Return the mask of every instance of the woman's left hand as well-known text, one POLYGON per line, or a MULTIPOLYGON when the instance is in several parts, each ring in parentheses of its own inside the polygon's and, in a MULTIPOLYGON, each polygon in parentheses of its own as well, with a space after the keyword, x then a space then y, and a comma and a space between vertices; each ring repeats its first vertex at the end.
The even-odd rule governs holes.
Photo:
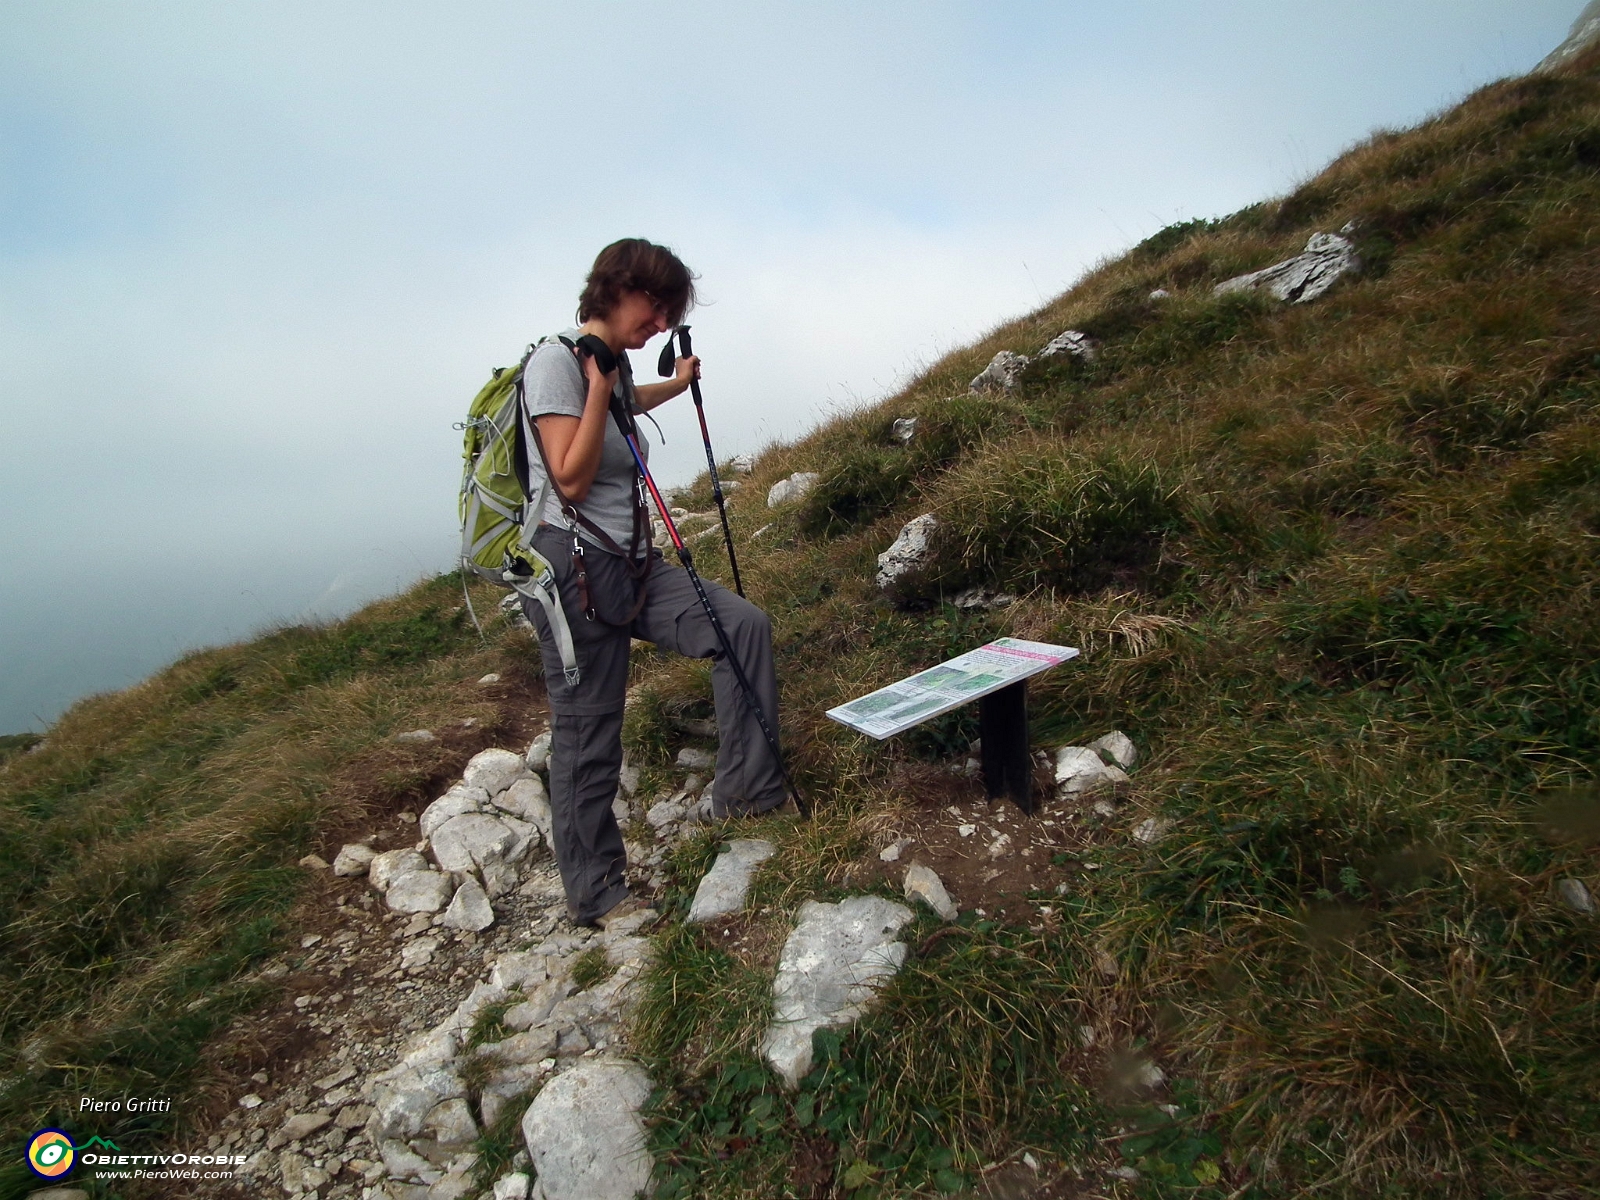
POLYGON ((684 356, 676 359, 674 380, 685 387, 692 380, 701 378, 700 363, 698 356, 684 356))

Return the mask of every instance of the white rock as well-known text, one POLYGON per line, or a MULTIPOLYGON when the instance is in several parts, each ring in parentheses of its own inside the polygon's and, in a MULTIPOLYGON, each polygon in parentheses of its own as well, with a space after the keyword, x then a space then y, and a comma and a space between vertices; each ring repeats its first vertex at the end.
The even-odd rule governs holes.
POLYGON ((472 873, 488 863, 506 861, 516 841, 515 836, 509 827, 497 818, 480 813, 467 813, 448 820, 435 831, 431 840, 431 846, 435 859, 443 870, 458 873, 472 873))
POLYGON ((687 919, 691 923, 699 923, 739 911, 742 907, 755 868, 776 853, 776 847, 768 841, 756 839, 734 839, 729 844, 729 848, 718 856, 710 871, 699 882, 687 919))
POLYGON ((488 673, 481 677, 477 681, 480 686, 485 686, 500 683, 501 677, 498 673, 488 673))
POLYGON ((492 797, 505 789, 528 768, 524 757, 508 750, 494 748, 481 751, 469 761, 463 773, 463 782, 471 787, 481 787, 492 797))
POLYGON ((505 791, 494 797, 492 803, 494 807, 536 827, 542 837, 546 837, 550 826, 550 805, 544 784, 536 775, 518 779, 505 791))
POLYGON ((987 852, 989 857, 997 859, 1008 856, 1011 852, 1013 843, 1010 835, 1001 833, 990 845, 987 852))
POLYGON ((1129 777, 1119 768, 1105 764, 1096 751, 1087 747, 1065 746, 1057 750, 1055 777, 1059 796, 1068 797, 1086 793, 1127 781, 1129 777))
POLYGON ((373 1078, 372 1085, 372 1111, 366 1127, 369 1138, 377 1145, 390 1138, 408 1139, 418 1135, 429 1112, 443 1100, 466 1097, 466 1089, 459 1076, 441 1064, 403 1064, 373 1078))
POLYGON ((726 471, 733 474, 744 475, 750 474, 754 469, 755 464, 753 457, 749 454, 739 454, 728 459, 724 466, 726 471))
POLYGON ((401 744, 426 744, 437 740, 436 736, 432 731, 425 729, 407 731, 394 735, 393 740, 401 744))
POLYGON ((377 853, 370 862, 367 874, 370 883, 381 892, 387 890, 394 879, 404 873, 427 870, 428 864, 421 854, 413 849, 407 848, 377 853))
POLYGON ((534 738, 525 756, 525 760, 528 768, 535 771, 547 771, 553 737, 551 730, 545 730, 534 738))
POLYGON ((1044 358, 1065 354, 1086 362, 1092 362, 1098 357, 1098 345, 1088 334, 1075 330, 1066 330, 1047 343, 1039 352, 1039 357, 1044 358))
POLYGON ((1088 748, 1107 755, 1119 766, 1125 770, 1131 770, 1137 762, 1138 752, 1132 741, 1119 730, 1114 730, 1089 743, 1088 748))
POLYGON ((1572 26, 1568 36, 1561 44, 1537 65, 1535 71, 1544 72, 1557 68, 1583 52, 1600 39, 1600 0, 1590 0, 1572 26))
POLYGON ((489 927, 494 921, 494 913, 484 889, 470 876, 456 890, 455 894, 440 921, 442 925, 459 930, 477 932, 489 927))
POLYGON ((342 846, 333 863, 334 875, 349 877, 363 875, 367 873, 371 863, 376 856, 371 847, 361 843, 353 843, 342 846))
POLYGON ((652 805, 646 814, 646 820, 658 833, 683 819, 687 810, 683 802, 672 799, 663 799, 652 805))
POLYGON ((1556 885, 1557 894, 1566 906, 1576 912, 1590 914, 1596 912, 1596 905, 1585 884, 1576 878, 1567 877, 1558 881, 1556 885))
POLYGON ((908 908, 875 896, 856 896, 831 905, 809 900, 800 906, 798 923, 785 943, 774 984, 774 1015, 763 1042, 763 1055, 790 1088, 795 1088, 812 1066, 812 1034, 819 1028, 848 1026, 860 1017, 876 992, 902 965, 908 948, 893 938, 914 915, 908 908))
POLYGON ((903 851, 913 844, 913 839, 908 837, 902 837, 881 849, 879 853, 880 860, 886 862, 894 862, 899 860, 903 851))
POLYGON ((908 444, 913 440, 918 422, 918 418, 914 417, 897 418, 892 423, 890 436, 893 440, 902 444, 908 444))
POLYGON ((888 590, 913 576, 928 564, 932 551, 932 539, 939 523, 932 514, 922 514, 903 526, 893 544, 877 558, 878 568, 875 581, 879 589, 888 590))
POLYGON ((279 1161, 284 1190, 292 1195, 305 1192, 314 1192, 327 1182, 329 1177, 325 1172, 317 1168, 304 1156, 296 1152, 285 1150, 280 1154, 279 1161))
POLYGON ((309 854, 298 860, 298 866, 319 870, 327 870, 329 866, 328 862, 315 854, 309 854))
POLYGON ((1014 388, 1021 373, 1030 361, 1027 356, 1003 349, 996 354, 985 369, 973 378, 969 386, 970 393, 978 393, 998 391, 1007 392, 1014 388))
POLYGON ((404 1180, 408 1179, 429 1180, 439 1178, 440 1174, 427 1160, 414 1152, 402 1141, 395 1139, 387 1139, 378 1147, 385 1171, 395 1179, 404 1180))
POLYGON ((926 904, 945 921, 954 921, 959 914, 959 910, 949 895, 939 876, 930 868, 921 864, 913 864, 907 870, 903 883, 905 898, 914 902, 919 900, 926 904))
POLYGON ((639 767, 630 763, 625 760, 619 772, 618 780, 619 790, 626 796, 631 798, 639 791, 641 772, 639 767))
POLYGON ((1142 844, 1153 845, 1160 841, 1170 830, 1174 824, 1173 820, 1156 817, 1151 817, 1142 822, 1134 829, 1133 834, 1134 839, 1142 844))
POLYGON ((440 945, 439 939, 432 937, 419 937, 405 945, 400 954, 401 966, 408 971, 413 971, 431 963, 433 953, 440 945))
POLYGON ((1149 293, 1147 299, 1151 301, 1161 301, 1171 298, 1171 293, 1167 290, 1163 288, 1157 288, 1149 293))
MULTIPOLYGON (((531 850, 537 847, 542 841, 542 835, 538 826, 508 814, 501 814, 498 819, 513 835, 513 844, 506 857, 508 863, 521 862, 531 850)), ((513 872, 513 883, 516 876, 513 872)))
POLYGON ((545 1084, 523 1117, 522 1132, 544 1200, 632 1200, 647 1188, 654 1165, 639 1111, 653 1090, 650 1078, 640 1066, 624 1060, 595 1059, 579 1063, 545 1084))
POLYGON ((690 747, 686 747, 679 752, 676 759, 676 764, 679 769, 694 771, 709 771, 714 770, 716 762, 715 755, 707 751, 690 747))
POLYGON ((776 483, 768 490, 767 503, 769 508, 774 508, 786 503, 800 500, 812 490, 820 480, 820 474, 813 472, 798 472, 776 483))
POLYGON ((492 1196, 494 1200, 529 1200, 530 1177, 526 1173, 516 1172, 503 1177, 495 1183, 492 1196))
POLYGON ((297 1142, 319 1131, 332 1122, 331 1115, 324 1113, 293 1114, 284 1122, 279 1131, 288 1142, 297 1142))
POLYGON ((978 586, 965 589, 955 595, 951 602, 959 610, 991 610, 1007 607, 1016 602, 1017 597, 1012 594, 995 592, 987 588, 978 586))
POLYGON ((1249 291, 1264 290, 1281 302, 1305 303, 1321 297, 1344 275, 1359 273, 1360 265, 1353 243, 1341 235, 1317 233, 1310 238, 1302 254, 1261 270, 1227 280, 1212 289, 1216 296, 1249 291))
POLYGON ((462 783, 457 783, 427 807, 419 819, 419 834, 426 839, 431 838, 437 829, 450 819, 464 814, 481 812, 490 807, 490 797, 487 790, 462 783))
POLYGON ((449 875, 431 870, 412 870, 396 876, 385 893, 385 903, 393 911, 406 913, 437 912, 446 906, 452 896, 453 882, 449 875))
POLYGON ((423 1130, 435 1141, 449 1145, 463 1145, 471 1143, 478 1137, 479 1131, 466 1100, 458 1097, 441 1102, 430 1111, 424 1121, 423 1130))

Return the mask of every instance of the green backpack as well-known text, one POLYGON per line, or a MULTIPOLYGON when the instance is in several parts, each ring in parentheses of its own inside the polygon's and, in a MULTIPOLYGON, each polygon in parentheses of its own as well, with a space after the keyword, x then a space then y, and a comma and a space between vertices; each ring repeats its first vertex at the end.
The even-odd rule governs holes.
MULTIPOLYGON (((531 344, 515 368, 498 368, 470 404, 467 419, 455 426, 464 431, 464 464, 458 506, 462 532, 460 559, 464 585, 469 574, 509 588, 540 603, 553 630, 568 683, 576 687, 580 675, 565 612, 561 605, 551 564, 531 546, 550 488, 547 478, 536 497, 529 498, 528 450, 533 441, 523 400, 523 374, 529 359, 540 343, 531 344)), ((477 624, 468 594, 467 607, 477 624)))

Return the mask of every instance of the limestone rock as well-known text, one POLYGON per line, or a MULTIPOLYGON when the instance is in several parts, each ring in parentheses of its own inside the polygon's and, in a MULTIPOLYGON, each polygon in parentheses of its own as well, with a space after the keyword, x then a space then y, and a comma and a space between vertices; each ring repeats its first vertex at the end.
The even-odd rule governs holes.
POLYGON ((998 392, 1009 392, 1015 387, 1021 373, 1030 361, 1027 356, 1003 349, 996 354, 985 369, 970 382, 969 389, 971 393, 998 392))
POLYGON ((923 514, 905 524, 893 544, 879 556, 876 583, 880 590, 889 591, 910 580, 928 565, 932 556, 932 540, 939 523, 932 514, 923 514))
POLYGON ((848 1026, 860 1017, 878 988, 899 970, 908 949, 893 938, 914 915, 908 908, 875 896, 857 896, 832 904, 806 900, 799 910, 799 921, 784 945, 774 985, 774 1016, 763 1042, 763 1055, 790 1088, 795 1088, 812 1066, 812 1034, 819 1028, 848 1026))
POLYGON ((491 797, 504 790, 527 769, 525 758, 511 751, 497 748, 484 750, 473 757, 468 763, 463 773, 463 782, 470 787, 483 787, 491 797))
POLYGON ((442 1102, 430 1111, 424 1121, 423 1130, 437 1142, 449 1145, 466 1145, 475 1141, 479 1133, 478 1129, 466 1100, 462 1098, 453 1098, 442 1102))
POLYGON ((493 799, 494 807, 536 827, 544 840, 549 841, 551 814, 549 799, 543 782, 536 776, 517 779, 507 790, 493 799))
POLYGON ((1595 902, 1584 883, 1576 878, 1567 877, 1557 881, 1556 888, 1558 896, 1567 907, 1576 912, 1586 914, 1593 914, 1596 910, 1595 902))
POLYGON ((454 896, 442 917, 440 923, 454 929, 476 932, 489 927, 494 922, 494 913, 484 889, 473 879, 469 877, 457 888, 454 896))
POLYGON ((1600 40, 1600 0, 1590 0, 1572 26, 1568 36, 1560 45, 1538 64, 1535 71, 1546 72, 1557 68, 1583 52, 1600 40))
POLYGON ((1132 741, 1119 730, 1114 730, 1089 743, 1088 748, 1111 758, 1116 765, 1126 770, 1131 770, 1137 762, 1138 752, 1132 741))
POLYGON ((394 879, 405 873, 428 870, 428 863, 415 849, 406 848, 383 852, 375 855, 369 864, 367 875, 370 883, 381 892, 387 891, 394 879))
POLYGON ((959 610, 991 610, 1007 607, 1016 602, 1017 596, 1006 593, 997 593, 985 587, 972 587, 963 590, 955 595, 951 602, 959 610))
POLYGON ((549 759, 553 737, 551 730, 545 730, 536 736, 530 745, 525 757, 526 764, 529 769, 535 771, 548 771, 549 759))
POLYGON ((1265 290, 1276 299, 1284 302, 1303 303, 1318 299, 1345 275, 1359 273, 1360 265, 1353 243, 1341 235, 1317 233, 1312 236, 1302 254, 1261 270, 1227 280, 1212 289, 1215 296, 1259 290, 1265 290))
POLYGON ((349 877, 363 875, 367 873, 376 853, 370 847, 361 843, 351 843, 343 846, 337 854, 333 864, 334 875, 349 877))
POLYGON ((393 741, 402 744, 426 744, 436 741, 437 737, 432 731, 425 729, 407 731, 394 735, 393 741))
POLYGON ((492 862, 502 862, 508 859, 516 840, 513 831, 500 820, 482 813, 470 813, 453 817, 439 827, 431 839, 434 856, 442 870, 463 874, 471 873, 492 862))
POLYGON ((545 1085, 523 1116, 522 1131, 544 1200, 632 1200, 648 1187, 653 1165, 639 1111, 653 1090, 651 1080, 641 1067, 628 1061, 598 1059, 577 1064, 545 1085))
POLYGON ((530 1176, 521 1172, 514 1172, 503 1177, 494 1184, 492 1200, 529 1200, 530 1176))
POLYGON ((755 463, 751 454, 743 453, 732 457, 723 465, 728 473, 740 475, 749 475, 754 469, 755 463))
POLYGON ((325 1172, 317 1168, 304 1156, 296 1152, 285 1150, 280 1154, 279 1163, 284 1190, 292 1195, 304 1192, 314 1192, 327 1182, 329 1177, 325 1172))
POLYGON ((683 819, 686 813, 686 806, 682 801, 670 798, 661 800, 652 805, 646 814, 646 820, 659 834, 683 819))
POLYGON ((1128 777, 1120 768, 1105 764, 1096 751, 1087 747, 1065 746, 1057 751, 1055 777, 1059 796, 1066 797, 1087 793, 1127 781, 1128 777))
POLYGON ((918 418, 914 417, 896 418, 891 425, 890 437, 895 441, 903 445, 908 444, 913 440, 918 422, 918 418))
POLYGON ((308 1137, 329 1125, 332 1119, 330 1115, 325 1113, 309 1113, 291 1115, 281 1127, 280 1132, 286 1141, 293 1143, 308 1137))
POLYGON ((913 839, 909 837, 901 837, 881 849, 878 856, 881 862, 894 862, 899 860, 903 851, 913 844, 913 839))
POLYGON ((454 817, 483 811, 489 807, 490 796, 487 790, 462 783, 457 783, 427 807, 419 819, 419 832, 422 838, 431 839, 439 827, 454 817))
POLYGON ((820 474, 813 472, 797 472, 773 485, 768 491, 767 502, 769 508, 774 508, 784 504, 800 500, 812 490, 820 480, 820 474))
POLYGON ((459 1076, 441 1064, 402 1064, 373 1078, 372 1110, 366 1126, 367 1136, 379 1146, 386 1139, 415 1137, 420 1134, 425 1118, 443 1100, 466 1097, 466 1089, 459 1076))
POLYGON ((915 863, 907 869, 903 884, 905 897, 912 902, 920 900, 926 904, 945 921, 954 921, 960 912, 936 872, 924 865, 915 863))
POLYGON ((1151 817, 1142 822, 1134 829, 1133 834, 1134 839, 1142 844, 1153 845, 1160 841, 1171 829, 1175 822, 1167 818, 1151 817))
POLYGON ((742 907, 755 868, 776 853, 776 848, 768 841, 756 839, 735 839, 729 843, 729 848, 719 855, 710 871, 700 880, 687 919, 689 923, 699 923, 739 911, 742 907))
POLYGON ((1065 354, 1085 362, 1092 362, 1098 357, 1098 344, 1088 334, 1075 330, 1066 330, 1047 343, 1039 352, 1039 357, 1044 358, 1065 354))
POLYGON ((677 768, 693 771, 709 771, 714 770, 716 760, 714 755, 709 752, 699 749, 687 747, 679 751, 676 760, 677 768))
POLYGON ((450 875, 426 869, 408 871, 394 878, 385 894, 385 902, 392 911, 407 913, 437 912, 445 907, 452 897, 453 885, 450 875))
POLYGON ((314 854, 309 854, 299 859, 297 865, 311 869, 320 870, 327 870, 329 867, 329 863, 318 855, 314 854))

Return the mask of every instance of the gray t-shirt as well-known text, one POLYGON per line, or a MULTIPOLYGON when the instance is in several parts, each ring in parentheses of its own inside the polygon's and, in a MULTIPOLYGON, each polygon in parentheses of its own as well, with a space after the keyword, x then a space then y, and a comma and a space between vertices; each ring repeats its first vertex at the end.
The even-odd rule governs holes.
MULTIPOLYGON (((608 533, 621 548, 629 548, 633 535, 636 472, 633 457, 613 418, 607 417, 599 466, 593 484, 579 508, 584 517, 608 533)), ((555 413, 581 418, 585 410, 587 382, 575 353, 554 337, 538 346, 524 369, 524 389, 529 418, 555 413)), ((546 501, 542 520, 564 530, 569 526, 553 488, 546 501)), ((530 494, 536 495, 547 474, 536 448, 529 446, 530 494)), ((632 372, 625 354, 621 354, 617 389, 633 400, 632 372)), ((649 445, 641 431, 637 440, 642 455, 648 463, 649 445)), ((559 335, 576 343, 580 330, 570 329, 559 335)), ((580 524, 579 532, 589 544, 599 544, 580 524)), ((640 554, 648 552, 648 543, 640 547, 640 554)), ((646 537, 652 532, 647 522, 646 537)))

